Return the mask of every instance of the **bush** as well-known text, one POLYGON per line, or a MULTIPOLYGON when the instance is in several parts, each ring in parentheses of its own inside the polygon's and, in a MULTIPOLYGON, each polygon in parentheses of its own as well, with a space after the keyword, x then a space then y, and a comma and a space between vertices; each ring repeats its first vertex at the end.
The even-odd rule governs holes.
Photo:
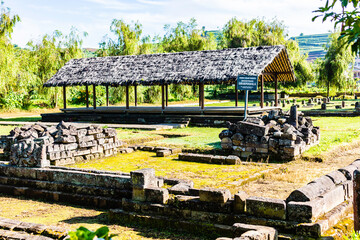
POLYGON ((94 232, 84 227, 80 227, 74 232, 69 232, 70 240, 93 240, 96 236, 97 238, 98 239, 103 239, 108 240, 113 239, 111 238, 118 235, 114 234, 109 234, 109 228, 106 226, 102 226, 104 227, 101 227, 94 232))

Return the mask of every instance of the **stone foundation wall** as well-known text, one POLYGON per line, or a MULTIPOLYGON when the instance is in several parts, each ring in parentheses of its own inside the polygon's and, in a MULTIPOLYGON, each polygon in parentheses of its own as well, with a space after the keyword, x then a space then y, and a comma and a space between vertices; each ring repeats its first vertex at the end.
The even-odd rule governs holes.
POLYGON ((52 165, 58 166, 75 163, 77 161, 90 160, 98 158, 111 156, 117 153, 119 148, 123 146, 122 142, 118 140, 116 130, 111 128, 104 128, 94 125, 78 125, 62 122, 55 126, 49 127, 40 123, 32 125, 27 125, 13 129, 8 136, 1 136, 0 140, 2 148, 4 149, 4 158, 10 160, 11 165, 30 167, 44 167, 52 165))
POLYGON ((320 139, 320 132, 319 127, 313 126, 312 121, 310 117, 304 117, 302 113, 298 113, 296 106, 292 106, 289 113, 283 113, 274 110, 260 117, 249 117, 244 121, 240 121, 236 123, 232 123, 228 122, 227 130, 222 131, 219 135, 222 149, 230 152, 242 158, 269 159, 267 158, 286 160, 291 160, 304 152, 310 147, 318 143, 320 139))

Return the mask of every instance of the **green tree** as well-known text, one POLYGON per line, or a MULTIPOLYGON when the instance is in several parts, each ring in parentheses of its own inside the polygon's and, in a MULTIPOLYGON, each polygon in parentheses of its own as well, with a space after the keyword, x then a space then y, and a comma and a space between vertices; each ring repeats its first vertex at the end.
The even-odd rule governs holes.
POLYGON ((353 84, 352 72, 349 68, 350 64, 354 61, 354 56, 351 51, 351 47, 343 43, 347 40, 339 38, 340 33, 336 33, 331 35, 331 42, 329 47, 327 47, 327 52, 324 60, 321 64, 319 68, 319 77, 318 81, 319 85, 325 86, 327 90, 327 96, 330 96, 330 92, 331 88, 335 88, 339 90, 344 89, 348 86, 353 84))
POLYGON ((350 45, 353 52, 357 54, 360 53, 360 17, 359 0, 333 0, 332 1, 327 0, 324 7, 320 7, 313 12, 320 14, 313 17, 313 21, 321 16, 323 22, 329 19, 334 22, 334 28, 341 24, 341 33, 339 37, 345 39, 344 43, 350 45), (338 6, 342 7, 340 11, 336 11, 338 6))

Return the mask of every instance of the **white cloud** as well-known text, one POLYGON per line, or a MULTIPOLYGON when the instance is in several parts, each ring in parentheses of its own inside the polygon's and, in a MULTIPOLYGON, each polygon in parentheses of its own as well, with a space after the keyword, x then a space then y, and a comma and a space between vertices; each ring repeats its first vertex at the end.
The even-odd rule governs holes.
POLYGON ((205 26, 207 30, 220 29, 233 17, 243 20, 248 20, 259 17, 271 20, 276 17, 287 25, 290 37, 301 33, 310 34, 327 32, 333 28, 331 22, 322 23, 320 19, 314 22, 310 19, 315 15, 313 11, 325 3, 320 0, 303 0, 299 1, 279 0, 259 0, 255 1, 251 0, 142 0, 89 0, 75 1, 72 9, 68 7, 72 0, 63 0, 63 3, 41 0, 29 2, 25 0, 16 0, 24 4, 18 4, 23 22, 17 25, 14 32, 14 42, 21 45, 29 39, 53 32, 56 28, 67 33, 72 25, 83 31, 90 33, 84 41, 84 47, 97 47, 103 36, 110 33, 109 28, 113 18, 122 19, 128 23, 139 21, 143 26, 144 35, 164 34, 163 28, 165 24, 175 25, 179 21, 188 22, 190 18, 194 17, 200 27, 205 26))

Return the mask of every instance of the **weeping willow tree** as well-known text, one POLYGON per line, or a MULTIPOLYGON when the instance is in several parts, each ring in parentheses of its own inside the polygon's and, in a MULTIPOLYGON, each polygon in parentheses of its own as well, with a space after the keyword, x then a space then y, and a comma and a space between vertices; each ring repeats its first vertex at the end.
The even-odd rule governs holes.
POLYGON ((349 68, 350 64, 354 62, 354 55, 351 50, 351 46, 345 44, 347 40, 343 38, 339 38, 339 33, 335 33, 331 35, 331 40, 330 45, 327 49, 324 61, 320 64, 319 69, 319 77, 318 81, 319 85, 326 87, 327 91, 327 96, 330 96, 330 90, 333 88, 339 90, 345 89, 353 84, 354 80, 352 76, 352 70, 349 68))

